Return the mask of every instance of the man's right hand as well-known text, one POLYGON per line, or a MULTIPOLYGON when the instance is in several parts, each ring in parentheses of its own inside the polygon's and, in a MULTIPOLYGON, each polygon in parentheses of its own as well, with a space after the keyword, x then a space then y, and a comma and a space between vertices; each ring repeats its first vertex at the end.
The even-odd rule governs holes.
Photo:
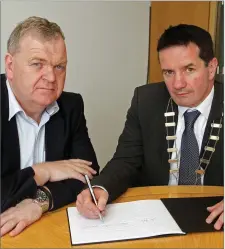
POLYGON ((105 210, 108 198, 109 197, 107 192, 104 190, 98 187, 94 187, 93 189, 97 202, 98 205, 96 206, 92 199, 90 192, 88 188, 82 191, 77 197, 76 206, 81 215, 82 215, 87 218, 94 219, 99 219, 99 213, 100 211, 103 216, 105 215, 105 210))
POLYGON ((34 179, 35 180, 37 185, 39 186, 43 186, 46 182, 50 181, 52 182, 64 180, 69 179, 76 179, 86 183, 84 175, 86 174, 91 179, 93 178, 93 174, 94 174, 98 173, 92 168, 89 166, 92 164, 91 162, 79 159, 69 159, 71 160, 66 160, 50 162, 41 163, 33 165, 32 167, 35 172, 34 179))

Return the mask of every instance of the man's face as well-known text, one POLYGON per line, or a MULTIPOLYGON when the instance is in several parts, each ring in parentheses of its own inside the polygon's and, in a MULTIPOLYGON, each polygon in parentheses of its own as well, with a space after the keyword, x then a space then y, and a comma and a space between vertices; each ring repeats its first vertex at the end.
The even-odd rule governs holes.
POLYGON ((213 58, 206 67, 203 60, 199 56, 199 50, 198 46, 191 42, 188 46, 175 46, 164 49, 159 52, 159 59, 165 83, 171 96, 177 105, 189 107, 194 107, 198 105, 207 97, 211 90, 213 86, 214 82, 214 77, 216 72, 217 62, 216 58, 213 58))
POLYGON ((66 73, 67 55, 64 40, 60 37, 58 37, 49 41, 45 41, 35 36, 29 35, 22 38, 18 52, 13 55, 7 54, 5 59, 6 65, 6 73, 13 91, 19 103, 23 106, 31 105, 31 106, 35 105, 44 108, 58 99, 63 90, 65 81, 66 73))

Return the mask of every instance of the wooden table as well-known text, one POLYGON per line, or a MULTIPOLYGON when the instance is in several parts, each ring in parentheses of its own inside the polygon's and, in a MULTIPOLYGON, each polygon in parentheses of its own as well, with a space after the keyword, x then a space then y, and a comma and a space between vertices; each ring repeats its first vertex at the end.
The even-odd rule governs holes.
MULTIPOLYGON (((72 248, 71 244, 67 218, 66 207, 65 207, 54 212, 47 214, 40 220, 33 224, 19 235, 13 238, 7 235, 1 239, 1 247, 4 248, 72 248)), ((206 233, 200 233, 188 234, 184 236, 174 236, 162 237, 138 240, 119 242, 85 245, 86 248, 223 248, 223 232, 210 232, 206 233)), ((211 196, 223 195, 224 191, 223 187, 207 186, 191 186, 187 187, 183 186, 160 186, 158 187, 143 187, 130 189, 115 201, 118 202, 122 202, 145 199, 155 199, 175 197, 188 197, 211 196)), ((84 248, 83 246, 73 246, 79 248, 84 248)))

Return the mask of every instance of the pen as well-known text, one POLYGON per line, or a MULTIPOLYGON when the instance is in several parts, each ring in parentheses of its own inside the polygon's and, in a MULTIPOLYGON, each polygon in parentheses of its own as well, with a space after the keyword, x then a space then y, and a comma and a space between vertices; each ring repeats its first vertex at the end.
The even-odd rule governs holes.
MULTIPOLYGON (((87 175, 85 175, 85 178, 87 183, 92 197, 96 206, 97 206, 97 201, 95 197, 94 192, 89 179, 87 175)), ((102 222, 103 220, 103 218, 100 212, 99 213, 99 217, 102 222)))

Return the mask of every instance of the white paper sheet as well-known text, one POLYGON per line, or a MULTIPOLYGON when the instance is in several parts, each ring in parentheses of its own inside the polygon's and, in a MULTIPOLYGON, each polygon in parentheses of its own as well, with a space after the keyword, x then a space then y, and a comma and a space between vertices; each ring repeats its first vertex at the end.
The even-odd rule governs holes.
POLYGON ((171 234, 185 234, 179 227, 164 205, 160 200, 143 200, 139 201, 111 204, 107 205, 106 214, 102 223, 99 219, 95 220, 85 218, 78 213, 76 207, 68 207, 68 214, 72 245, 95 243, 102 242, 123 240, 143 238, 160 235, 171 234))

